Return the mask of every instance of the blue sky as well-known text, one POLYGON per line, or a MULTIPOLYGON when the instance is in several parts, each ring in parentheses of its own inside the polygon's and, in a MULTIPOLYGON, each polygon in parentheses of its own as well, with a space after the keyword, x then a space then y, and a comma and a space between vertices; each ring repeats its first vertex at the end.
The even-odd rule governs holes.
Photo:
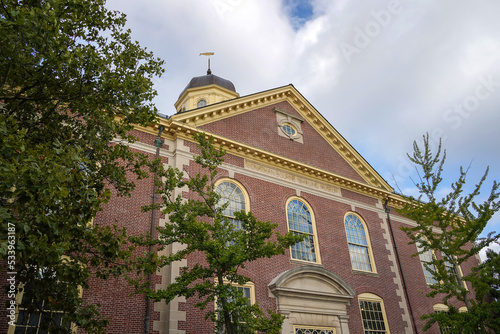
MULTIPOLYGON (((107 6, 125 13, 134 38, 166 62, 166 73, 155 82, 159 95, 155 101, 161 113, 169 115, 175 112, 173 105, 177 97, 192 77, 206 73, 206 58, 198 55, 202 52, 216 52, 210 59, 213 73, 232 81, 242 96, 292 83, 391 185, 405 194, 416 193, 412 182, 417 175, 405 155, 412 150, 412 143, 428 131, 434 144, 442 138, 448 157, 443 194, 457 176, 461 165, 470 167, 468 178, 471 188, 489 165, 491 170, 482 195, 486 196, 493 179, 500 180, 500 19, 500 0, 484 0, 477 2, 466 0, 370 0, 283 0, 110 0, 107 6)), ((496 214, 486 231, 500 230, 500 215, 496 214)))
POLYGON ((287 12, 288 16, 290 17, 290 21, 294 29, 298 30, 312 18, 314 14, 314 9, 312 1, 302 0, 284 0, 283 6, 287 12))

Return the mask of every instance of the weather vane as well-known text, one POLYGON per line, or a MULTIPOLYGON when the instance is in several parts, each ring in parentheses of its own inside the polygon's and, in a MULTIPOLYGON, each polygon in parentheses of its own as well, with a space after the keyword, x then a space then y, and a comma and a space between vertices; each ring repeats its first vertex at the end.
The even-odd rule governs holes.
POLYGON ((210 63, 210 56, 215 54, 213 53, 215 52, 206 52, 204 53, 200 53, 200 57, 201 55, 208 56, 208 66, 207 75, 211 74, 210 63))

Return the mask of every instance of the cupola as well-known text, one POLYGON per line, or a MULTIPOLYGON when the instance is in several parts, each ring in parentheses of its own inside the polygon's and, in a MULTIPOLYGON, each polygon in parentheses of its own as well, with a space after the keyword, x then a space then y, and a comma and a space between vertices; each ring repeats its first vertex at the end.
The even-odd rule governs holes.
POLYGON ((234 84, 230 81, 222 78, 213 74, 209 68, 207 74, 202 76, 194 77, 180 94, 178 99, 174 105, 177 111, 180 112, 200 108, 212 104, 228 100, 239 97, 239 94, 236 92, 234 84))

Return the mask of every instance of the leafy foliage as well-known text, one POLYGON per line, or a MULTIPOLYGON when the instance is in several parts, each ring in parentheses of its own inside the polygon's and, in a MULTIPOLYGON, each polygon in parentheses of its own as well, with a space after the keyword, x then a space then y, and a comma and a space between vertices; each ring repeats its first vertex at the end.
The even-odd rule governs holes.
MULTIPOLYGON (((156 109, 151 102, 156 93, 153 89, 152 77, 162 74, 161 61, 131 40, 129 31, 124 29, 125 16, 105 9, 105 0, 2 0, 0 4, 0 131, 0 214, 0 257, 8 260, 9 251, 8 234, 15 235, 15 264, 1 269, 16 273, 16 283, 29 288, 25 293, 43 303, 45 310, 65 311, 72 322, 91 333, 101 332, 106 321, 100 317, 97 305, 84 305, 78 288, 88 288, 87 280, 94 273, 101 278, 120 275, 124 269, 120 262, 128 257, 133 249, 126 245, 126 231, 115 228, 92 225, 91 221, 110 196, 109 185, 120 195, 128 195, 134 187, 133 179, 127 179, 127 172, 134 173, 139 179, 147 175, 142 168, 147 159, 130 151, 126 143, 135 141, 129 133, 135 123, 145 125, 156 120, 156 109), (50 270, 50 276, 41 274, 50 270)), ((49 318, 41 325, 55 333, 61 330, 49 318)))
POLYGON ((235 213, 235 218, 241 222, 241 229, 237 228, 223 213, 226 206, 214 187, 218 168, 223 161, 224 151, 213 146, 213 138, 205 138, 205 134, 195 134, 194 138, 198 141, 201 152, 199 156, 195 157, 195 162, 202 167, 202 172, 186 178, 184 173, 169 166, 165 171, 159 166, 158 175, 164 179, 157 185, 163 201, 159 206, 164 214, 168 216, 169 223, 159 229, 160 237, 153 243, 162 247, 174 244, 184 245, 179 250, 162 258, 150 259, 154 265, 148 268, 152 272, 161 267, 186 258, 190 254, 197 252, 203 254, 203 260, 182 269, 179 277, 165 289, 153 291, 136 281, 137 286, 144 289, 149 297, 158 301, 164 299, 169 302, 177 296, 183 296, 187 298, 198 297, 199 301, 195 306, 205 309, 209 303, 216 303, 216 309, 207 311, 206 317, 216 323, 216 331, 222 330, 226 333, 255 333, 256 331, 268 333, 281 333, 282 316, 271 312, 269 317, 265 316, 257 304, 251 305, 238 287, 250 281, 239 273, 239 269, 244 268, 247 263, 266 257, 283 254, 285 249, 302 240, 304 236, 297 236, 290 233, 283 235, 273 232, 277 224, 258 220, 252 213, 240 212, 235 213), (188 189, 190 196, 175 195, 179 189, 188 189))
POLYGON ((469 195, 464 193, 467 170, 461 168, 458 180, 451 185, 451 191, 441 199, 437 197, 443 179, 442 175, 446 154, 439 145, 436 154, 431 151, 429 143, 429 135, 423 137, 423 150, 414 142, 414 152, 409 158, 416 165, 421 179, 415 183, 420 193, 420 198, 406 197, 406 206, 397 211, 417 223, 417 227, 403 228, 413 244, 419 244, 419 252, 415 256, 430 250, 436 255, 430 263, 426 264, 427 268, 433 275, 437 283, 430 286, 432 290, 427 296, 442 298, 443 304, 449 307, 449 312, 434 313, 424 316, 428 321, 424 329, 428 329, 437 321, 442 328, 448 328, 454 333, 492 333, 497 327, 493 315, 500 305, 496 299, 490 301, 489 294, 493 291, 488 288, 488 273, 499 268, 492 265, 498 261, 497 255, 491 258, 490 264, 482 264, 467 276, 462 276, 459 266, 478 254, 481 249, 498 240, 499 236, 491 233, 485 238, 477 240, 494 214, 500 209, 499 192, 499 185, 495 180, 487 199, 482 203, 477 205, 476 200, 488 174, 488 169, 469 195), (462 313, 455 307, 454 300, 464 302, 469 312, 462 313), (470 282, 473 290, 466 288, 464 282, 470 282))

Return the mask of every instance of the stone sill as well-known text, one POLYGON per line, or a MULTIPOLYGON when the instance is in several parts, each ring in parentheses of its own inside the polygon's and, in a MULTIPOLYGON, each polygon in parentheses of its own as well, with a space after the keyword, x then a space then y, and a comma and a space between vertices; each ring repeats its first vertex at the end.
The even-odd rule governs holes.
POLYGON ((358 275, 363 275, 373 277, 380 277, 380 274, 375 272, 370 272, 358 270, 353 269, 352 272, 353 274, 358 275))

